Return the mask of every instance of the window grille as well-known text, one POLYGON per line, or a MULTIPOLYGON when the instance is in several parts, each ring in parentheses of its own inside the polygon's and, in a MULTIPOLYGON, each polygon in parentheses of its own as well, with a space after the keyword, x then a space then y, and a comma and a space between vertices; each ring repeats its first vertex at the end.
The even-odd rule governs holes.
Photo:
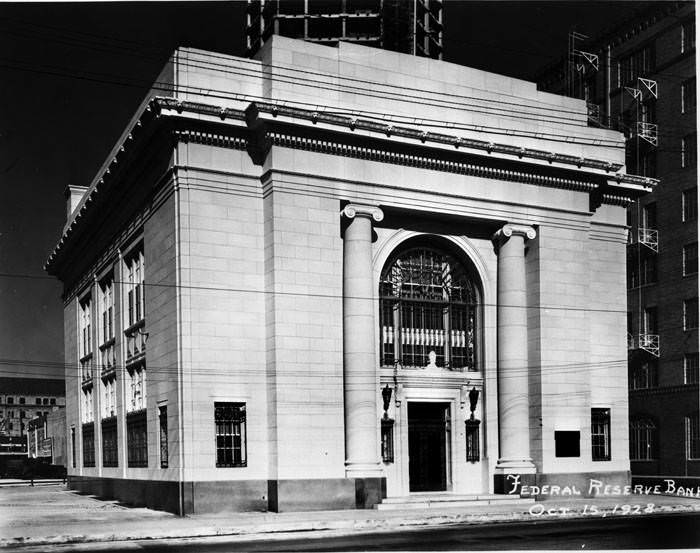
POLYGON ((110 417, 112 418, 102 420, 102 436, 103 466, 105 467, 118 467, 118 451, 117 428, 116 417, 110 417))
POLYGON ((394 448, 393 439, 394 419, 384 418, 381 421, 381 449, 382 461, 385 463, 394 463, 394 448))
POLYGON ((610 409, 600 408, 593 408, 591 411, 591 431, 592 461, 607 461, 611 460, 610 442, 610 409))
POLYGON ((127 434, 127 449, 128 467, 148 467, 147 434, 147 422, 146 409, 140 411, 127 414, 126 426, 127 434))
POLYGON ((685 384, 696 384, 700 382, 700 361, 698 352, 687 354, 684 355, 684 380, 685 384))
POLYGON ((656 436, 656 427, 652 420, 646 419, 633 419, 630 423, 630 460, 651 460, 655 458, 656 436))
POLYGON ((95 467, 95 454, 94 423, 82 424, 82 434, 83 456, 83 467, 95 467))
POLYGON ((246 403, 231 403, 215 402, 216 462, 216 467, 242 467, 247 466, 246 437, 246 403))
POLYGON ((424 367, 429 364, 429 352, 434 351, 436 355, 436 365, 458 370, 477 370, 476 326, 477 322, 477 290, 465 267, 453 256, 441 251, 416 246, 397 255, 385 268, 380 279, 380 336, 382 365, 390 366, 396 363, 409 367, 424 367))
POLYGON ((686 443, 686 459, 700 459, 700 421, 698 412, 697 412, 685 417, 686 443))
POLYGON ((159 406, 159 432, 160 454, 160 464, 161 468, 168 468, 169 455, 168 452, 168 431, 167 410, 167 406, 159 406))

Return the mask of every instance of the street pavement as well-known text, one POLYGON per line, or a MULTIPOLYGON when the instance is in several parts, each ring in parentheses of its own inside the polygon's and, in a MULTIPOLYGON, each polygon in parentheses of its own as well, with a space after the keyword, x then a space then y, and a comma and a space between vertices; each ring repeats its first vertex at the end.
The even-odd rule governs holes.
POLYGON ((521 505, 479 505, 464 507, 420 509, 389 511, 368 510, 322 511, 299 513, 222 513, 181 517, 154 510, 124 506, 115 501, 104 501, 69 490, 64 485, 54 484, 34 487, 24 486, 0 487, 0 546, 38 551, 44 546, 64 544, 91 544, 91 549, 96 549, 105 542, 127 542, 137 540, 161 540, 200 537, 228 536, 243 541, 255 539, 283 539, 293 534, 297 537, 337 536, 382 531, 386 532, 442 526, 485 524, 497 522, 566 521, 611 517, 639 517, 669 514, 700 514, 700 499, 659 495, 557 500, 521 505), (622 506, 639 504, 639 509, 622 506))

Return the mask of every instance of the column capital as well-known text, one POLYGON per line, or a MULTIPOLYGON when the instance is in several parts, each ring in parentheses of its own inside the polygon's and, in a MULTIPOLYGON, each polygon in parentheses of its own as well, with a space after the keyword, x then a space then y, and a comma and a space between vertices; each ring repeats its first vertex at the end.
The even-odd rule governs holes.
POLYGON ((499 246, 508 240, 513 235, 520 235, 527 239, 534 239, 536 236, 536 230, 532 227, 527 225, 511 224, 509 223, 505 225, 494 234, 491 239, 495 246, 499 246))
POLYGON ((360 204, 349 204, 344 207, 341 213, 342 216, 352 219, 359 216, 374 219, 374 221, 378 222, 382 221, 384 217, 384 213, 379 207, 360 204))

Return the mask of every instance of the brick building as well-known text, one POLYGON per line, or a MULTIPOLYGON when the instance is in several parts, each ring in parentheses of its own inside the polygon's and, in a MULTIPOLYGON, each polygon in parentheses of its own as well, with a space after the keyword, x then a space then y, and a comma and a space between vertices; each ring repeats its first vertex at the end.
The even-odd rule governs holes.
POLYGON ((630 21, 598 38, 576 41, 571 64, 546 71, 538 80, 541 89, 582 97, 588 101, 591 125, 620 129, 626 136, 627 171, 660 178, 660 185, 628 209, 630 236, 628 248, 628 321, 630 412, 630 453, 633 476, 640 481, 653 481, 655 477, 672 477, 695 486, 700 475, 700 424, 697 417, 700 405, 698 355, 698 259, 695 18, 694 2, 653 3, 630 21))
POLYGON ((625 355, 625 206, 656 183, 654 179, 625 175, 620 133, 588 127, 585 102, 536 91, 534 84, 447 63, 342 43, 334 48, 274 36, 252 60, 187 49, 178 50, 157 81, 173 83, 170 96, 146 99, 90 186, 68 188, 69 220, 45 268, 64 282, 70 486, 96 494, 182 513, 222 510, 288 510, 369 507, 383 501, 399 502, 417 492, 459 496, 511 491, 513 474, 525 481, 585 487, 588 476, 616 483, 629 482, 627 376, 614 362, 625 355), (566 110, 575 132, 551 114, 566 110))

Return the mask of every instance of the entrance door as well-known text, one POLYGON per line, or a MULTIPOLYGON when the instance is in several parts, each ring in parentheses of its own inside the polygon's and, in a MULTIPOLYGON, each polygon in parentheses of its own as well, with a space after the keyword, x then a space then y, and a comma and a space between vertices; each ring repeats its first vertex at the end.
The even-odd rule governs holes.
POLYGON ((449 412, 449 403, 428 403, 408 402, 409 456, 409 488, 410 492, 443 491, 447 490, 449 453, 448 444, 450 427, 449 412))

